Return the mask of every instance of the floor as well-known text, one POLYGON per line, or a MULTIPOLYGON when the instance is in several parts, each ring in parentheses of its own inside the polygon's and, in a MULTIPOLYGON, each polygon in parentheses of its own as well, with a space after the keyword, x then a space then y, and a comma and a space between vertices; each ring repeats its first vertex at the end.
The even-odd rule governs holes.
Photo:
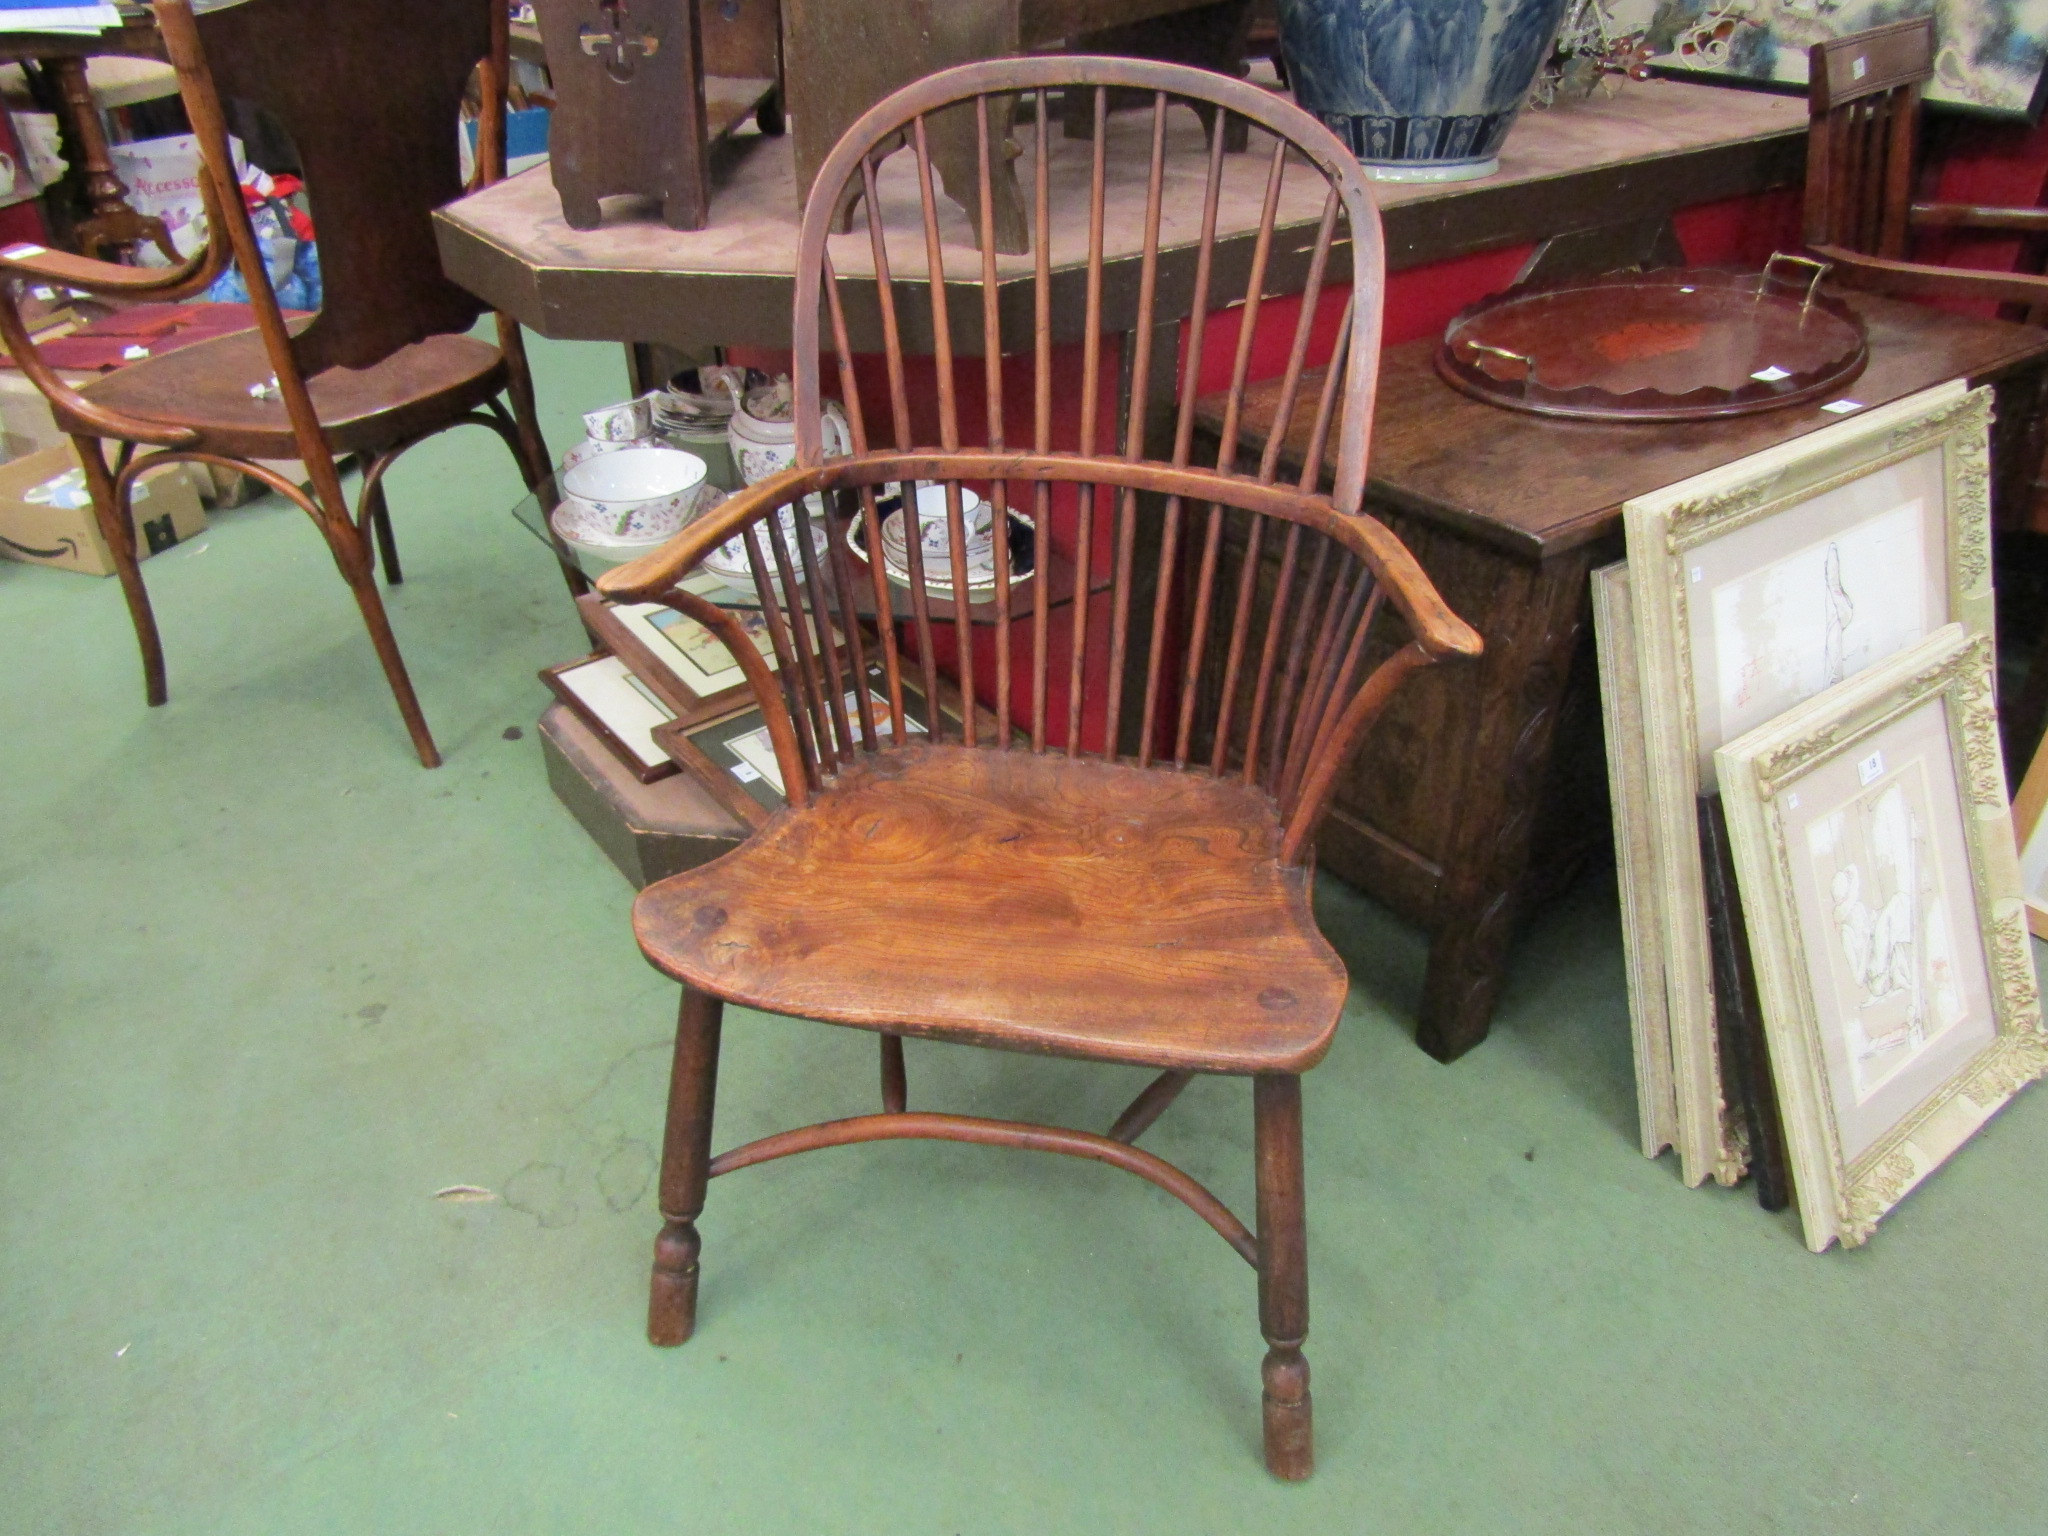
MULTIPOLYGON (((2048 1091, 2025 1096, 1897 1212, 1867 1249, 1815 1256, 1743 1191, 1691 1191, 1638 1153, 1613 886, 1593 880, 1535 922, 1490 1044, 1446 1068, 1408 1042, 1423 953, 1420 937, 1334 884, 1321 911, 1356 980, 1345 1030, 1306 1088, 1319 1473, 1298 1488, 1269 1481, 1260 1465, 1253 1275, 1169 1197, 1106 1167, 963 1147, 884 1143, 775 1164, 713 1186, 699 1336, 681 1352, 654 1351, 641 1335, 672 988, 641 964, 627 929, 628 886, 547 793, 532 725, 546 698, 535 669, 573 654, 579 634, 544 550, 505 514, 517 481, 492 439, 477 431, 427 447, 398 471, 392 499, 408 564, 394 617, 448 765, 418 769, 341 585, 311 531, 275 505, 221 514, 206 538, 148 562, 173 669, 170 707, 150 712, 114 583, 0 563, 0 1333, 0 1532, 56 1533, 1072 1532, 1687 1533, 2016 1533, 2042 1530, 2048 1334, 2041 1324, 2048 1091)), ((815 1026, 729 1014, 719 1141, 873 1105, 872 1043, 815 1026)), ((910 1044, 913 1103, 1106 1125, 1139 1076, 910 1044)), ((1202 1081, 1146 1142, 1248 1209, 1251 1110, 1242 1083, 1202 1081)), ((568 446, 574 412, 621 393, 615 349, 537 347, 553 444, 568 446)))

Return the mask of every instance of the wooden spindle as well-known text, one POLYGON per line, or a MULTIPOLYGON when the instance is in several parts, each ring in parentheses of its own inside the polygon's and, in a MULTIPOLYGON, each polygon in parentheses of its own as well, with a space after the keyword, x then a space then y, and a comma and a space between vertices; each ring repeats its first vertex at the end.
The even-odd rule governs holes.
MULTIPOLYGON (((1035 123, 1034 218, 1034 445, 1040 454, 1051 450, 1051 390, 1052 356, 1049 184, 1049 92, 1038 92, 1035 123)), ((1033 485, 1037 574, 1034 582, 1031 747, 1034 752, 1046 751, 1049 647, 1051 520, 1050 485, 1040 480, 1033 485)))
MULTIPOLYGON (((896 309, 886 235, 882 223, 874 158, 872 153, 862 159, 861 169, 878 304, 883 332, 885 361, 897 448, 907 450, 912 446, 911 422, 900 329, 896 309)), ((880 546, 874 552, 879 560, 880 546)))
MULTIPOLYGON (((994 645, 996 673, 996 748, 1008 749, 1012 730, 1011 671, 1011 590, 1008 483, 997 479, 989 487, 995 587, 994 645)), ((1005 445, 1001 329, 994 240, 986 237, 982 242, 981 295, 987 446, 998 451, 1005 445)), ((984 93, 975 97, 977 142, 978 201, 981 230, 994 229, 993 188, 988 98, 984 93)))
MULTIPOLYGON (((1257 763, 1262 734, 1271 705, 1281 636, 1292 601, 1293 586, 1298 572, 1302 525, 1290 522, 1272 598, 1268 606, 1259 667, 1255 676, 1252 709, 1248 720, 1243 765, 1243 780, 1247 785, 1258 782, 1257 763)), ((1219 756, 1215 770, 1221 773, 1223 764, 1219 756)))
POLYGON ((1322 289, 1340 202, 1333 187, 1327 197, 1321 217, 1279 396, 1276 417, 1269 431, 1257 476, 1263 483, 1273 481, 1292 418, 1316 312, 1322 289))

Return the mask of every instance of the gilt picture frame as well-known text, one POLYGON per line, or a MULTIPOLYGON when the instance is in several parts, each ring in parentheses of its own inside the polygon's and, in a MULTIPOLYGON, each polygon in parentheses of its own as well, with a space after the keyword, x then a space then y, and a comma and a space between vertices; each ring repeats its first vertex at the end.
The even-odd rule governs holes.
POLYGON ((1698 796, 1714 790, 1714 753, 1721 745, 1954 621, 1972 633, 1989 633, 1992 618, 1988 440, 1991 394, 1954 381, 1869 411, 1624 505, 1651 810, 1680 1167, 1686 1184, 1737 1182, 1746 1169, 1746 1131, 1729 1112, 1721 1078, 1704 875, 1698 836, 1698 796))
POLYGON ((1805 1241, 1813 1251, 1867 1241, 1880 1220, 2022 1088, 2048 1070, 2048 1050, 2009 814, 1993 691, 1992 638, 1953 624, 1719 749, 1717 758, 1805 1241))
POLYGON ((1638 1107, 1639 1143, 1644 1156, 1653 1158, 1672 1145, 1678 1135, 1661 934, 1661 887, 1656 866, 1635 630, 1627 561, 1618 561, 1592 573, 1592 605, 1615 846, 1638 1107))

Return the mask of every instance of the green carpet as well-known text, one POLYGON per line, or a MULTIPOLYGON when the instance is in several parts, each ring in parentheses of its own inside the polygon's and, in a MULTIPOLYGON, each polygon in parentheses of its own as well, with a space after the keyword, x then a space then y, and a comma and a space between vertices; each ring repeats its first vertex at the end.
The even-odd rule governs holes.
MULTIPOLYGON (((2026 1095, 1893 1216, 1867 1249, 1816 1257, 1745 1191, 1690 1191, 1637 1151, 1614 889, 1595 879, 1534 921, 1490 1043, 1448 1068, 1411 1045, 1423 941, 1334 883, 1322 913, 1356 980, 1347 1027, 1306 1088, 1318 1475, 1299 1488, 1271 1482, 1258 1461, 1258 1337, 1252 1273, 1170 1197, 1105 1167, 959 1146, 887 1144, 820 1153, 720 1180, 707 1207, 700 1333, 684 1350, 656 1351, 641 1336, 673 988, 641 963, 627 927, 628 886, 548 794, 532 724, 547 699, 535 669, 575 653, 580 635, 547 552, 506 515, 517 477, 493 438, 473 430, 425 447, 395 473, 392 502, 408 572, 393 618, 448 766, 418 769, 343 585, 301 517, 272 503, 218 515, 207 537, 148 562, 171 665, 172 703, 150 712, 115 583, 0 562, 0 1365, 0 1530, 9 1533, 1241 1533, 2017 1533, 2043 1530, 2044 1330, 2034 1288, 2048 1268, 2039 1168, 2048 1149, 2048 1093, 2026 1095), (489 1202, 436 1200, 456 1183, 492 1190, 489 1202)), ((867 1036, 729 1013, 718 1141, 874 1106, 876 1066, 867 1036)), ((1103 1127, 1143 1075, 910 1043, 912 1103, 1103 1127)), ((1244 1083, 1199 1081, 1146 1141, 1248 1211, 1251 1113, 1244 1083)), ((537 344, 534 358, 558 451, 580 411, 623 393, 616 348, 537 344)))

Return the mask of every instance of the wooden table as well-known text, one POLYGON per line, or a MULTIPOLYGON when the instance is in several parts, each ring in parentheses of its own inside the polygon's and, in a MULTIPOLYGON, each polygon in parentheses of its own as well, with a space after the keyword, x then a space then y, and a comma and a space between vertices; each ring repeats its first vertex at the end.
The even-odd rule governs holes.
MULTIPOLYGON (((691 232, 669 231, 650 211, 611 207, 605 227, 584 233, 568 229, 546 168, 536 168, 451 204, 436 215, 442 263, 453 280, 548 337, 654 343, 699 357, 718 345, 788 345, 799 204, 789 140, 744 136, 734 141, 736 159, 714 191, 710 228, 691 232)), ((1607 228, 1609 244, 1644 239, 1681 207, 1795 183, 1804 171, 1805 106, 1798 98, 1667 81, 1631 83, 1617 97, 1524 114, 1505 144, 1501 173, 1476 183, 1382 186, 1390 264, 1397 270, 1488 249, 1607 228)), ((1136 282, 1119 280, 1119 265, 1134 269, 1141 240, 1145 156, 1112 155, 1105 326, 1123 332, 1135 324, 1136 282)), ((1084 239, 1088 144, 1054 137, 1054 224, 1072 247, 1055 246, 1055 266, 1079 269, 1084 239)), ((1219 244, 1219 260, 1242 259, 1256 221, 1265 168, 1251 155, 1232 155, 1227 170, 1224 225, 1240 234, 1219 244)), ((942 203, 949 281, 962 285, 954 342, 962 351, 978 345, 980 311, 965 289, 980 267, 963 215, 942 203)), ((1168 232, 1161 275, 1157 344, 1174 338, 1191 294, 1192 262, 1174 260, 1175 238, 1168 232)), ((1269 280, 1270 293, 1298 291, 1308 262, 1307 240, 1280 240, 1269 280)), ((1191 116, 1175 113, 1170 137, 1177 174, 1200 176, 1202 157, 1191 116)), ((865 234, 835 241, 834 258, 843 278, 869 271, 865 234)), ((1304 185, 1283 226, 1312 228, 1321 201, 1304 185)), ((916 220, 915 194, 887 198, 890 219, 916 220)), ((1003 257, 1000 277, 1022 283, 1031 258, 1003 257)), ((1079 326, 1078 301, 1056 317, 1069 334, 1079 326)), ((909 185, 901 155, 887 169, 909 185)), ((923 303, 905 300, 905 317, 922 314, 923 303)))
MULTIPOLYGON (((1564 883, 1611 838, 1591 628, 1589 572, 1622 555, 1621 503, 1841 419, 1814 405, 1712 423, 1605 425, 1537 417, 1487 405, 1450 389, 1433 372, 1433 339, 1391 349, 1384 358, 1369 473, 1368 504, 1412 549, 1453 609, 1482 632, 1487 650, 1476 666, 1432 668, 1404 688, 1342 784, 1319 844, 1323 864, 1433 933, 1418 1040, 1433 1055, 1449 1061, 1486 1038, 1520 914, 1564 883)), ((1997 387, 1994 512, 2023 501, 2042 454, 2039 413, 2048 394, 2048 332, 1870 297, 1850 296, 1870 327, 1871 363, 1842 394, 1872 407, 1956 377, 1997 387)), ((1254 387, 1245 403, 1243 459, 1256 461, 1278 406, 1278 383, 1254 387)), ((1298 473, 1312 410, 1296 411, 1284 460, 1298 473)), ((1222 416, 1220 398, 1205 400, 1199 417, 1213 433, 1222 416)))

